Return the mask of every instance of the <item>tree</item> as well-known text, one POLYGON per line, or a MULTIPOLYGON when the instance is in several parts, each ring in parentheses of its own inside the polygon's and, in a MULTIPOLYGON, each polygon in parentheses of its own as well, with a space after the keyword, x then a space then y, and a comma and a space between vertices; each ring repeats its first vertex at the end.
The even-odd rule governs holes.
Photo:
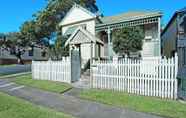
POLYGON ((128 28, 124 28, 116 30, 113 33, 113 38, 114 36, 113 44, 113 48, 115 52, 121 55, 126 54, 129 56, 130 56, 130 52, 136 52, 140 50, 142 50, 143 41, 144 37, 144 32, 142 28, 140 27, 126 27, 128 28))
POLYGON ((27 47, 29 43, 19 39, 20 33, 14 32, 6 34, 4 39, 2 40, 0 40, 0 44, 1 46, 0 48, 3 50, 7 50, 5 51, 11 52, 9 53, 17 57, 18 61, 19 64, 23 64, 22 57, 20 57, 24 54, 28 47, 27 47))
POLYGON ((44 38, 46 34, 43 32, 41 32, 41 30, 40 26, 37 25, 36 21, 32 20, 24 22, 20 28, 19 37, 20 41, 21 39, 23 43, 24 41, 24 46, 27 42, 27 45, 36 46, 40 45, 41 46, 47 46, 45 47, 49 46, 49 41, 47 40, 48 41, 44 40, 47 38, 44 38))
POLYGON ((0 34, 0 40, 3 40, 5 36, 5 34, 1 33, 0 34))
POLYGON ((50 51, 50 57, 54 60, 60 60, 63 58, 61 57, 68 56, 69 56, 69 48, 68 47, 64 47, 62 42, 64 42, 60 39, 56 40, 56 41, 55 45, 53 45, 50 51))
POLYGON ((39 37, 39 36, 36 32, 36 25, 35 21, 31 20, 32 21, 28 21, 24 22, 20 28, 20 30, 19 37, 17 37, 21 40, 23 44, 27 46, 28 45, 33 43, 31 42, 40 42, 38 41, 39 37))
POLYGON ((63 37, 60 31, 61 30, 58 30, 55 43, 52 47, 50 51, 50 54, 52 59, 61 60, 63 56, 69 56, 69 47, 67 47, 69 46, 65 47, 65 43, 67 39, 66 37, 63 37))

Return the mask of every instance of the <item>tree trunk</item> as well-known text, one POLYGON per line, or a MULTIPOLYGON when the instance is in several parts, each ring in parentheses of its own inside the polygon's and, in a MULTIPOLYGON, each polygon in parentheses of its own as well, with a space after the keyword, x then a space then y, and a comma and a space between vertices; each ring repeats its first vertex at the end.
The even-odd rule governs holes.
POLYGON ((17 55, 17 63, 23 65, 24 63, 21 57, 21 55, 17 55))

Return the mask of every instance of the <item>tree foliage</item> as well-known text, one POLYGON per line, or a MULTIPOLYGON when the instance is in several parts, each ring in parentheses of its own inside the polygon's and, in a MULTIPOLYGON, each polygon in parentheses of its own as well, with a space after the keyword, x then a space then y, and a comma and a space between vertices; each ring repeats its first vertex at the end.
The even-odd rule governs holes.
POLYGON ((5 38, 2 40, 0 40, 0 43, 1 47, 0 47, 2 51, 6 51, 11 52, 9 53, 17 57, 18 61, 18 63, 23 64, 22 58, 21 56, 25 53, 26 49, 27 48, 28 48, 29 43, 24 40, 22 40, 18 37, 20 37, 20 33, 16 32, 12 32, 12 33, 5 34, 5 38))
POLYGON ((113 48, 115 52, 120 54, 121 55, 125 54, 129 55, 131 51, 132 52, 136 52, 140 50, 142 50, 143 41, 144 37, 144 32, 142 28, 140 27, 129 27, 120 29, 114 31, 113 36, 114 37, 113 44, 113 48))
POLYGON ((0 40, 4 39, 5 35, 4 33, 0 33, 0 40))
POLYGON ((28 45, 32 43, 33 42, 37 42, 38 39, 35 27, 35 21, 28 21, 24 22, 22 26, 20 28, 20 33, 19 37, 23 44, 26 45, 24 44, 28 45))
POLYGON ((64 37, 60 34, 62 33, 58 31, 57 36, 57 38, 54 45, 52 47, 51 45, 50 56, 53 60, 60 60, 63 58, 61 57, 68 56, 69 56, 69 47, 67 47, 69 46, 65 47, 65 43, 67 39, 67 38, 64 37))

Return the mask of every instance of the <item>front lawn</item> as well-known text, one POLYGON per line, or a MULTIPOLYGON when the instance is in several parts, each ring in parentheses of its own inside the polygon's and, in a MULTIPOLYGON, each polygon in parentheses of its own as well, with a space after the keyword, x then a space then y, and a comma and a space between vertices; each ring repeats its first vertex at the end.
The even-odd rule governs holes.
POLYGON ((28 102, 21 99, 15 98, 17 97, 10 96, 6 94, 0 92, 0 118, 73 118, 71 117, 66 115, 60 112, 59 112, 46 108, 35 105, 32 104, 28 102))
POLYGON ((19 76, 15 78, 17 79, 13 80, 12 81, 18 84, 24 85, 37 88, 42 89, 48 91, 59 93, 62 93, 72 88, 71 85, 65 83, 57 82, 42 80, 36 80, 32 79, 31 74, 27 74, 29 75, 19 76))
MULTIPOLYGON (((4 73, 0 73, 0 77, 11 75, 12 75, 14 74, 4 73)), ((2 79, 4 79, 3 77, 2 79)))
POLYGON ((16 66, 16 64, 14 64, 2 65, 0 63, 0 67, 7 67, 16 66))
POLYGON ((15 74, 20 74, 18 73, 0 73, 0 77, 2 77, 0 79, 7 79, 8 76, 13 76, 14 75, 15 77, 15 74))
POLYGON ((0 76, 5 76, 7 74, 4 74, 0 73, 0 76))
POLYGON ((80 93, 80 97, 84 99, 86 99, 100 102, 106 104, 121 107, 137 111, 150 113, 167 117, 176 118, 186 118, 186 104, 183 104, 177 101, 168 100, 164 100, 152 97, 137 96, 119 92, 116 92, 104 90, 97 90, 93 89, 91 90, 85 90, 80 93))

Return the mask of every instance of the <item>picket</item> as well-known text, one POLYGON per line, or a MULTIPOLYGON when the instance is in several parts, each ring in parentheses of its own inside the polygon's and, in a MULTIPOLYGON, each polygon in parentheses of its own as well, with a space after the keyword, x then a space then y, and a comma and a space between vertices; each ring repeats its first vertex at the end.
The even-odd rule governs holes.
POLYGON ((61 61, 32 61, 32 75, 33 79, 44 80, 57 81, 62 82, 71 83, 71 75, 70 71, 71 73, 70 58, 68 57, 63 58, 61 61))
POLYGON ((161 98, 172 99, 176 99, 177 97, 177 79, 176 79, 178 67, 178 59, 176 54, 175 56, 170 59, 153 57, 140 60, 136 60, 125 58, 116 62, 107 61, 101 62, 96 62, 93 64, 92 79, 91 84, 93 88, 106 89, 108 89, 120 91, 124 91, 130 93, 141 95, 150 96, 156 96, 161 98))

